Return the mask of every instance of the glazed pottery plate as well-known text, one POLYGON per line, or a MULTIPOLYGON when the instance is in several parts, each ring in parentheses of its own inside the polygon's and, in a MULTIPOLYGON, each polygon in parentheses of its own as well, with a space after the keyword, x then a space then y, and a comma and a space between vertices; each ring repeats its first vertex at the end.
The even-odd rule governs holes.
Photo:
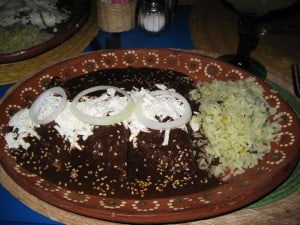
MULTIPOLYGON (((10 25, 6 25, 2 27, 0 22, 0 30, 2 33, 0 36, 0 40, 3 44, 2 48, 0 48, 0 64, 14 62, 27 59, 45 52, 64 42, 79 30, 88 18, 90 6, 90 2, 85 0, 68 1, 64 0, 57 0, 56 8, 62 12, 68 11, 68 18, 61 22, 57 19, 53 18, 60 18, 60 15, 51 16, 51 10, 49 15, 46 10, 41 13, 35 13, 33 16, 26 13, 30 13, 30 8, 25 8, 24 14, 25 15, 23 20, 27 21, 29 16, 29 23, 22 24, 18 21, 10 25), (56 20, 58 21, 55 26, 49 25, 56 20), (48 22, 44 22, 46 19, 48 22), (7 46, 11 46, 11 47, 3 47, 7 46), (33 23, 37 26, 31 24, 33 23)), ((0 12, 4 10, 4 16, 6 13, 4 8, 5 4, 0 6, 0 12)), ((9 16, 6 20, 4 17, 4 21, 10 20, 9 16)), ((42 6, 41 10, 45 10, 44 6, 42 6)), ((17 4, 15 1, 12 5, 17 4)), ((17 19, 21 14, 16 16, 17 19)), ((59 11, 55 11, 56 14, 59 11)))
POLYGON ((280 131, 278 141, 272 143, 272 149, 254 168, 248 169, 244 174, 235 176, 226 182, 209 189, 181 195, 153 197, 144 199, 131 197, 108 197, 96 195, 91 195, 70 190, 63 185, 56 184, 44 178, 38 174, 31 173, 22 167, 10 154, 4 137, 8 130, 8 123, 10 116, 20 109, 29 105, 40 93, 44 91, 53 77, 58 77, 62 80, 67 80, 95 71, 118 68, 146 68, 167 69, 177 71, 191 77, 195 82, 200 81, 212 82, 214 80, 233 80, 244 79, 252 75, 244 71, 212 58, 184 51, 167 49, 130 49, 126 50, 115 50, 101 51, 84 54, 58 63, 35 73, 13 87, 2 100, 0 107, 0 147, 1 165, 13 180, 26 190, 43 201, 47 202, 68 211, 95 218, 119 222, 136 223, 155 223, 178 222, 206 218, 223 214, 243 207, 261 198, 278 186, 289 176, 299 159, 300 139, 298 133, 300 129, 299 120, 288 104, 262 80, 256 79, 257 84, 264 88, 266 99, 270 105, 277 108, 277 113, 281 118, 282 131, 280 131))

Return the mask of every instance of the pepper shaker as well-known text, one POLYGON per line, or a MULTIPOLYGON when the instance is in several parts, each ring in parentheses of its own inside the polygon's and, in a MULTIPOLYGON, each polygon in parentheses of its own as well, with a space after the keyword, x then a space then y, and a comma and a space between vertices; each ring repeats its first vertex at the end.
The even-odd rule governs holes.
POLYGON ((138 16, 138 23, 141 28, 146 34, 153 35, 158 35, 162 33, 167 27, 169 22, 169 14, 168 6, 164 1, 154 0, 142 0, 139 7, 138 16))

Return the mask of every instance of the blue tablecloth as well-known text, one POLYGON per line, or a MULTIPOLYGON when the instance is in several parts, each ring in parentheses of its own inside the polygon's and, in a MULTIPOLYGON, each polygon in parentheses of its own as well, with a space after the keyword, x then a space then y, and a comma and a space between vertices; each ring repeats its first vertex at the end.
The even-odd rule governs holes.
MULTIPOLYGON (((194 47, 190 35, 188 23, 189 14, 191 10, 191 5, 177 7, 175 15, 167 31, 161 35, 156 37, 146 37, 141 30, 137 27, 134 29, 121 34, 121 48, 167 48, 190 49, 194 49, 194 47)), ((0 225, 23 225, 60 224, 32 210, 13 196, 0 184, 0 225)), ((103 50, 105 48, 106 38, 111 38, 112 34, 106 32, 100 31, 97 36, 98 41, 103 50)), ((0 99, 5 93, 5 92, 14 84, 7 84, 3 85, 0 85, 0 99)), ((92 50, 91 46, 86 46, 85 52, 93 51, 92 50)))

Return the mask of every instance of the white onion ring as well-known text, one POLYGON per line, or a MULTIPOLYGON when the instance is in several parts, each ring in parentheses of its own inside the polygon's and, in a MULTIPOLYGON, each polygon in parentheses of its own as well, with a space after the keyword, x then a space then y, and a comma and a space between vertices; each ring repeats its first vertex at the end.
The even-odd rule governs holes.
POLYGON ((67 101, 67 97, 65 91, 60 87, 54 87, 45 91, 39 95, 35 101, 34 101, 29 110, 29 116, 31 120, 35 123, 40 125, 49 123, 54 120, 55 120, 58 115, 62 112, 65 107, 67 101), (55 94, 59 94, 62 98, 59 104, 50 115, 40 120, 38 118, 41 108, 43 101, 50 96, 55 94))
POLYGON ((130 95, 129 95, 123 90, 119 88, 112 86, 96 86, 91 88, 90 88, 83 91, 76 95, 72 102, 70 107, 71 111, 76 118, 84 122, 94 125, 102 125, 102 126, 115 124, 120 122, 126 119, 130 116, 134 109, 134 102, 130 95), (78 109, 77 104, 79 102, 80 98, 88 94, 98 91, 110 89, 111 88, 112 88, 126 97, 128 101, 126 106, 123 111, 120 112, 114 115, 100 117, 92 116, 86 114, 82 112, 78 109))
POLYGON ((184 104, 184 108, 185 110, 182 116, 179 118, 172 121, 162 122, 155 120, 149 118, 144 115, 142 108, 143 100, 144 98, 138 100, 136 110, 136 115, 138 120, 147 127, 156 130, 164 130, 176 128, 180 127, 188 123, 192 115, 192 113, 190 105, 186 99, 180 94, 176 92, 172 91, 164 90, 156 90, 158 91, 153 91, 149 93, 149 94, 153 96, 164 95, 169 95, 174 97, 178 99, 184 104))

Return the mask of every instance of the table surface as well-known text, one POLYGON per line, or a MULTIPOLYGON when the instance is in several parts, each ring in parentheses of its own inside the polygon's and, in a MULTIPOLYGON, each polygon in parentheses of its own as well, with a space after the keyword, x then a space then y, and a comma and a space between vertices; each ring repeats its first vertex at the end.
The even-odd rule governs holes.
MULTIPOLYGON (((121 48, 174 48, 190 50, 195 49, 190 33, 189 26, 189 15, 192 9, 192 5, 178 6, 175 16, 171 22, 167 31, 160 36, 154 37, 150 37, 144 36, 143 32, 137 27, 129 31, 121 33, 121 48)), ((0 184, 0 225, 7 225, 28 224, 32 225, 37 224, 62 224, 34 211, 28 207, 9 192, 0 184)), ((295 194, 289 196, 285 199, 279 201, 271 206, 271 207, 276 208, 276 211, 269 211, 270 207, 269 206, 264 206, 259 210, 243 210, 229 214, 227 217, 219 217, 214 219, 214 224, 231 224, 235 215, 239 215, 239 224, 243 223, 244 218, 266 216, 273 217, 273 213, 282 214, 286 214, 291 213, 293 216, 292 220, 288 220, 286 224, 297 224, 300 220, 299 216, 294 217, 300 209, 299 207, 293 207, 293 205, 300 205, 299 189, 295 194)), ((112 34, 103 31, 99 31, 96 37, 102 49, 105 49, 107 38, 111 38, 112 34)), ((0 85, 0 99, 13 84, 13 83, 0 85)), ((93 50, 90 44, 85 48, 84 52, 88 52, 93 50)), ((213 224, 208 220, 203 220, 200 224, 213 224)), ((269 224, 270 220, 262 221, 260 224, 269 224)), ((191 222, 191 224, 198 224, 198 222, 191 222)), ((285 221, 280 221, 284 224, 285 221)))

